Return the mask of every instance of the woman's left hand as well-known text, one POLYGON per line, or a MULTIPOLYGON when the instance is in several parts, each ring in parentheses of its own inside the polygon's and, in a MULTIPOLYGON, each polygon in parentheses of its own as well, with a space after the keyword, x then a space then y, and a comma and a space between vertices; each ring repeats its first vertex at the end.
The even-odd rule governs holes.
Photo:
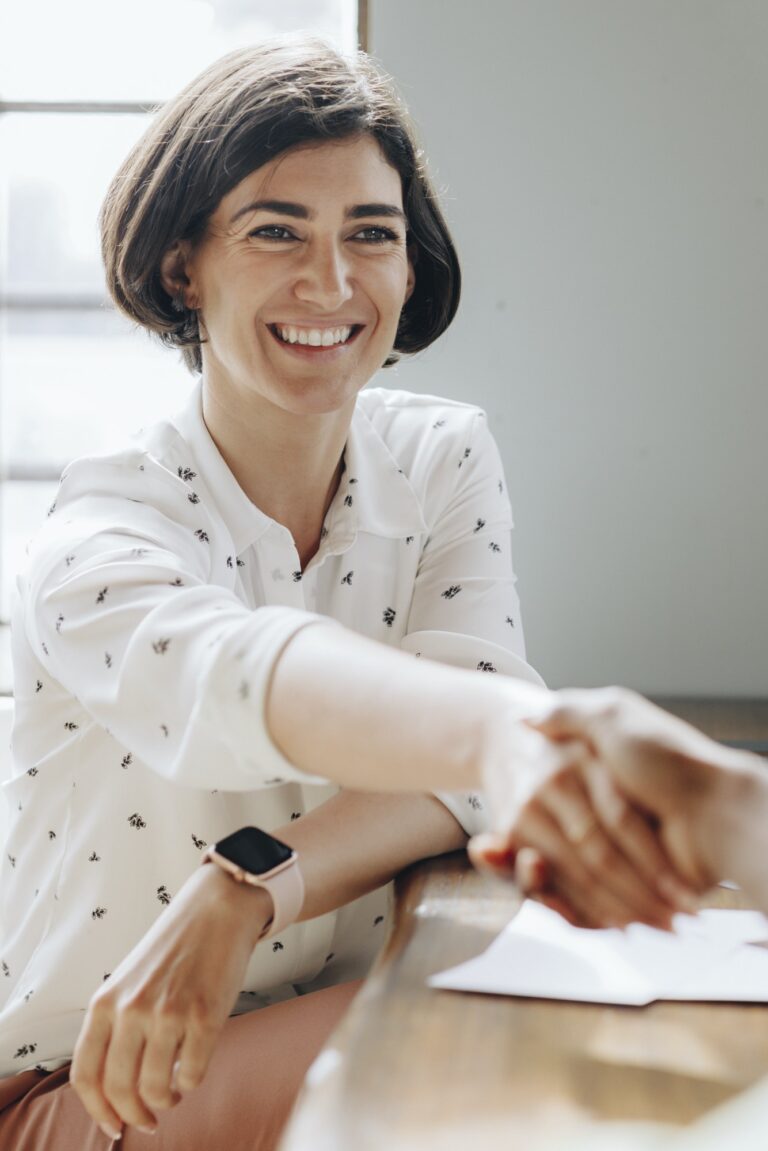
POLYGON ((245 971, 256 941, 272 913, 271 899, 264 890, 238 884, 213 864, 196 870, 146 935, 92 998, 73 1056, 69 1079, 89 1114, 109 1137, 118 1138, 125 1123, 150 1132, 156 1128, 158 1112, 171 1107, 202 1081, 221 1030, 242 987, 245 971))

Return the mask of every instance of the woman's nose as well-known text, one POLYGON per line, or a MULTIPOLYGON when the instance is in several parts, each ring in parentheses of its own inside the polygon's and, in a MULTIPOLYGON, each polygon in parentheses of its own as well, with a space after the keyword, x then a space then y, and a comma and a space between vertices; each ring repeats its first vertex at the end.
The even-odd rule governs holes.
POLYGON ((335 243, 311 245, 294 288, 296 296, 302 301, 315 304, 329 311, 337 309, 352 297, 352 288, 347 260, 343 251, 335 243))

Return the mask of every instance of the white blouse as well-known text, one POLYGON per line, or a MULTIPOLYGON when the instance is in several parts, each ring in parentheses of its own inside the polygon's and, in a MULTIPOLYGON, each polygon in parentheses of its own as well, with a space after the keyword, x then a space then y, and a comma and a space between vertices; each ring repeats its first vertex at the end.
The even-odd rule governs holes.
MULTIPOLYGON (((37 1065, 52 1068, 70 1059, 90 996, 148 929, 199 862, 202 848, 247 823, 273 830, 319 805, 338 791, 335 785, 295 768, 277 751, 264 724, 264 696, 273 666, 291 635, 323 616, 383 643, 484 671, 528 675, 510 552, 511 515, 500 459, 482 412, 464 404, 380 388, 360 394, 347 442, 341 483, 326 518, 319 551, 302 573, 291 533, 251 504, 218 452, 204 424, 199 384, 182 414, 135 436, 132 446, 108 457, 80 459, 67 468, 47 520, 30 545, 28 570, 19 578, 13 625, 16 719, 12 740, 13 776, 4 788, 12 822, 0 879, 0 1076, 37 1065)), ((362 974, 384 938, 389 901, 387 887, 332 913, 292 927, 254 950, 238 1005, 241 1011, 362 974)), ((439 795, 469 833, 482 827, 482 801, 477 795, 439 795)))

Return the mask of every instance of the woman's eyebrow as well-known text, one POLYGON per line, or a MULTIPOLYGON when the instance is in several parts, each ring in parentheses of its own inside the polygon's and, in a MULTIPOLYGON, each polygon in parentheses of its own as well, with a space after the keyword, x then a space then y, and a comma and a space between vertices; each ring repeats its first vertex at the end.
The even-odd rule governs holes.
POLYGON ((365 203, 352 206, 346 210, 345 214, 346 218, 355 219, 374 217, 385 217, 396 218, 405 223, 406 219, 404 211, 399 207, 393 204, 383 203, 365 203))
MULTIPOLYGON (((295 202, 276 200, 260 200, 251 202, 237 210, 229 221, 230 226, 246 214, 262 211, 299 219, 313 219, 316 214, 304 205, 295 202)), ((350 219, 377 217, 397 218, 405 224, 406 218, 402 209, 396 205, 387 203, 364 203, 353 205, 345 210, 345 218, 350 219)))
POLYGON ((292 202, 276 200, 261 200, 251 202, 236 211, 229 221, 230 225, 234 223, 244 215, 258 211, 265 211, 301 219, 310 219, 314 214, 306 206, 292 202))

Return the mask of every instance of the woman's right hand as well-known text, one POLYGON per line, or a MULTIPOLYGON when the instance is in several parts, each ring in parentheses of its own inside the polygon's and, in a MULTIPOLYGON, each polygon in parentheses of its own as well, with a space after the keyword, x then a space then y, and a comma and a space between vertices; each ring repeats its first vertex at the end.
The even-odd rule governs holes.
POLYGON ((91 1000, 73 1057, 69 1080, 90 1115, 108 1136, 119 1139, 124 1123, 146 1131, 155 1131, 158 1113, 173 1106, 202 1081, 219 1035, 241 989, 247 964, 260 933, 272 914, 272 900, 264 890, 236 883, 218 867, 211 865, 196 869, 137 946, 116 969, 91 1000))
MULTIPOLYGON (((497 728, 489 740, 484 786, 492 812, 493 830, 470 841, 469 854, 477 866, 517 881, 524 890, 560 912, 573 924, 592 927, 623 926, 635 920, 668 929, 674 912, 695 910, 697 893, 704 886, 671 855, 659 837, 656 822, 627 798, 580 729, 550 735, 541 717, 535 725, 515 720, 497 728)), ((546 706, 551 711, 557 693, 550 693, 546 706)))

